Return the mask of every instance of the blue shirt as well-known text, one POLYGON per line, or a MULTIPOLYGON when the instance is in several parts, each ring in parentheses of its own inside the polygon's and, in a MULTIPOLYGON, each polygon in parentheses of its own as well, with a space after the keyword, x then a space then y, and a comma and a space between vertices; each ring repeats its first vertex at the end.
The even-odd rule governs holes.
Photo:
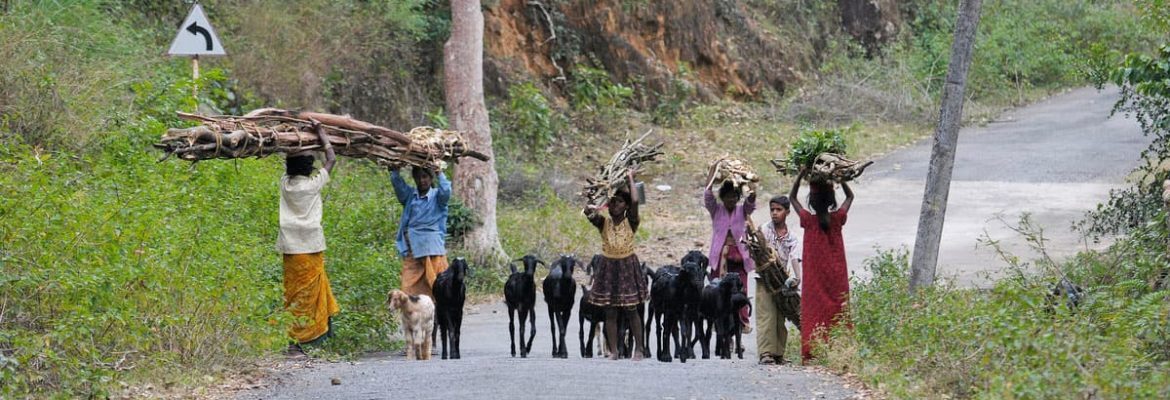
POLYGON ((443 173, 438 173, 438 187, 433 187, 424 195, 420 196, 417 189, 407 184, 396 169, 391 175, 391 179, 396 197, 403 206, 403 210, 396 238, 396 244, 400 255, 405 256, 409 250, 413 258, 446 254, 445 239, 447 232, 448 204, 451 193, 451 183, 443 173), (409 237, 409 249, 406 243, 409 237))

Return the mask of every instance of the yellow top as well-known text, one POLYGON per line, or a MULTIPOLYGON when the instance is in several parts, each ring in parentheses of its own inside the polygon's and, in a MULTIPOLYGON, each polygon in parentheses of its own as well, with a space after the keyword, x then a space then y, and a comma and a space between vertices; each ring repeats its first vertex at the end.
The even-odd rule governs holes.
POLYGON ((603 256, 613 259, 622 259, 634 254, 634 232, 630 226, 628 217, 624 219, 621 223, 615 225, 609 215, 602 214, 604 221, 601 233, 602 239, 602 252, 603 256))

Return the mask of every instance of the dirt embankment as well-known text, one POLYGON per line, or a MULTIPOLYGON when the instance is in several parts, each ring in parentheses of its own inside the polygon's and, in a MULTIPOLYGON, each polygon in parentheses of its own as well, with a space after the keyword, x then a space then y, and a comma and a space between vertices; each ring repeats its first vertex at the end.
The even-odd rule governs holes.
POLYGON ((621 83, 639 88, 635 106, 644 109, 657 104, 658 98, 682 81, 691 86, 699 99, 729 98, 739 100, 757 99, 768 93, 781 93, 815 75, 830 37, 842 33, 858 41, 870 56, 899 33, 902 19, 898 0, 841 0, 828 4, 812 2, 776 3, 736 0, 501 0, 485 6, 485 38, 487 91, 492 94, 505 96, 509 82, 532 80, 561 97, 567 95, 569 78, 575 65, 582 64, 603 68, 621 83))
POLYGON ((531 79, 563 92, 565 79, 575 64, 588 64, 606 69, 619 82, 640 86, 650 97, 639 100, 641 108, 655 103, 654 95, 668 92, 675 79, 685 80, 694 87, 697 95, 704 99, 728 97, 738 99, 756 98, 770 91, 780 93, 801 79, 801 71, 809 68, 806 56, 787 49, 775 35, 768 32, 747 8, 740 1, 722 0, 713 1, 683 0, 666 1, 586 0, 502 0, 485 10, 485 44, 489 90, 502 95, 509 81, 531 79))

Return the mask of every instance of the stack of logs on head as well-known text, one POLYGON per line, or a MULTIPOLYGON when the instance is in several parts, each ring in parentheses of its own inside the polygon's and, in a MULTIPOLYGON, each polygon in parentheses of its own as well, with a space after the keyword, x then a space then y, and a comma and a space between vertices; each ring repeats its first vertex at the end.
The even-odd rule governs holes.
POLYGON ((709 168, 713 170, 712 183, 716 191, 723 182, 729 182, 745 196, 752 194, 760 179, 759 175, 755 173, 754 169, 744 160, 725 155, 712 163, 709 168))
POLYGON ((278 153, 292 154, 323 149, 315 127, 319 123, 338 156, 369 159, 381 165, 392 167, 416 166, 431 169, 442 169, 450 162, 465 156, 488 162, 488 157, 467 147, 459 132, 420 127, 404 133, 340 115, 310 112, 297 112, 271 108, 257 109, 242 116, 204 116, 179 112, 180 118, 202 122, 200 126, 181 129, 169 129, 154 146, 166 152, 165 159, 173 155, 184 160, 231 159, 266 156, 278 153))
MULTIPOLYGON (((827 186, 831 188, 833 183, 847 182, 860 177, 866 168, 871 165, 873 161, 862 162, 850 160, 841 155, 833 153, 821 153, 812 161, 811 165, 807 165, 807 179, 811 186, 827 186)), ((770 160, 779 173, 790 174, 798 171, 792 171, 784 160, 770 160)))
POLYGON ((648 131, 636 140, 632 141, 627 140, 621 149, 612 157, 608 163, 601 166, 597 175, 587 179, 584 189, 580 194, 585 197, 589 205, 600 207, 608 202, 609 198, 616 194, 620 190, 628 190, 628 173, 632 171, 635 175, 643 170, 645 163, 651 162, 663 154, 661 149, 663 144, 646 145, 642 142, 652 131, 648 131))

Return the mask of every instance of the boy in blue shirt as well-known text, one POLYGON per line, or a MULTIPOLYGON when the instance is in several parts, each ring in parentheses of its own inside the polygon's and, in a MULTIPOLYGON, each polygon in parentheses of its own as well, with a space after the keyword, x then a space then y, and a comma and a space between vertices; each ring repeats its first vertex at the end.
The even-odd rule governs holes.
POLYGON ((412 167, 411 174, 416 186, 411 188, 401 176, 399 169, 391 167, 391 178, 396 198, 404 206, 396 238, 396 247, 402 259, 401 290, 410 295, 426 295, 433 298, 432 288, 438 274, 448 268, 445 245, 448 205, 451 194, 451 183, 441 171, 417 167, 412 167), (438 187, 433 187, 436 174, 438 178, 438 187))

